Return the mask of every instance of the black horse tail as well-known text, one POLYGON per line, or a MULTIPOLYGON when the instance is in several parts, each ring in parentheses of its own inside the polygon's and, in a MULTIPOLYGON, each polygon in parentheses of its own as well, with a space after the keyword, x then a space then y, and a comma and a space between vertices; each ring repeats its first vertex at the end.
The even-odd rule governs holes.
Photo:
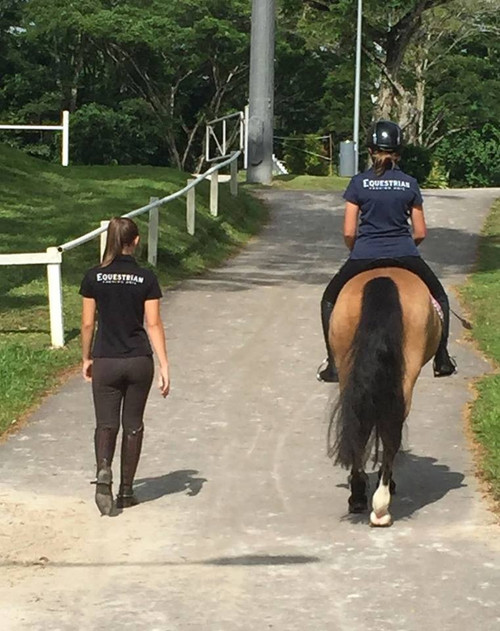
POLYGON ((375 464, 378 460, 380 440, 386 456, 395 456, 401 444, 402 428, 405 416, 405 405, 403 389, 404 363, 402 310, 397 285, 388 277, 378 277, 368 282, 364 288, 360 321, 353 342, 350 355, 350 370, 337 404, 332 412, 328 434, 328 450, 335 463, 347 468, 363 469, 367 456, 366 451, 373 433, 376 441, 375 464), (336 419, 336 439, 332 437, 336 419))

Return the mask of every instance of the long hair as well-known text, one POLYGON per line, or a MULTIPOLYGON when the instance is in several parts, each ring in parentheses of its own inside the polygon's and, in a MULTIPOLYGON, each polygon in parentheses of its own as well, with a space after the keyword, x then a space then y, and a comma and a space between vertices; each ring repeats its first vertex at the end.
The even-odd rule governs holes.
POLYGON ((350 357, 350 369, 336 407, 333 411, 328 432, 329 456, 343 467, 361 469, 365 464, 370 437, 374 434, 376 442, 375 463, 378 459, 380 440, 386 456, 395 455, 400 448, 402 428, 405 416, 405 405, 403 389, 404 363, 402 310, 397 287, 393 280, 387 277, 378 277, 368 282, 364 288, 360 320, 352 345, 350 357), (336 438, 332 439, 336 420, 336 438))
POLYGON ((107 232, 107 239, 103 259, 101 263, 101 267, 105 267, 112 263, 115 258, 121 254, 124 248, 131 245, 139 233, 138 228, 135 222, 128 218, 122 217, 115 217, 110 220, 107 232))
POLYGON ((387 169, 394 168, 396 167, 400 159, 400 154, 394 151, 390 152, 390 151, 375 150, 371 155, 371 157, 373 164, 373 169, 376 175, 379 176, 383 175, 387 169))

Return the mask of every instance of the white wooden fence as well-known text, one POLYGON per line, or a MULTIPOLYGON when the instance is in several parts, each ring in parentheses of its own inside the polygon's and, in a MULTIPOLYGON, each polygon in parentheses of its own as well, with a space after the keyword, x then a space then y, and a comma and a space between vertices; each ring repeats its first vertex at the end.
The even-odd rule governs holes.
POLYGON ((26 130, 35 131, 39 130, 50 131, 62 131, 61 154, 61 162, 62 166, 68 166, 69 162, 69 111, 62 111, 62 120, 61 125, 38 125, 40 126, 32 125, 6 125, 4 124, 0 125, 0 130, 26 130))
MULTIPOLYGON (((102 221, 100 227, 73 240, 56 247, 48 247, 46 252, 15 254, 0 254, 0 265, 22 265, 41 264, 47 266, 48 292, 50 319, 51 342, 52 348, 60 348, 64 346, 64 328, 61 266, 63 253, 79 246, 99 236, 101 244, 101 258, 106 240, 106 233, 109 221, 102 221)), ((202 174, 188 181, 187 185, 182 189, 161 199, 151 198, 149 203, 122 216, 132 218, 149 212, 148 239, 148 261, 156 266, 157 258, 158 231, 159 223, 159 208, 163 205, 186 194, 186 222, 188 234, 195 235, 195 187, 202 181, 210 176, 210 212, 212 216, 218 216, 218 171, 226 166, 230 166, 230 192, 235 197, 238 193, 238 161, 241 151, 237 151, 232 154, 230 158, 212 167, 202 174)))

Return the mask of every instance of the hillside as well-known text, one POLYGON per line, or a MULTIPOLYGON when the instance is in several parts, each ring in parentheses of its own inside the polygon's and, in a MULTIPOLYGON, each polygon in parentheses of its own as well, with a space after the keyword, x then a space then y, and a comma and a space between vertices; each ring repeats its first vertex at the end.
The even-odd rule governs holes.
MULTIPOLYGON (((162 197, 181 189, 190 175, 169 168, 128 166, 63 167, 38 160, 0 144, 0 228, 3 238, 0 244, 0 253, 44 251, 48 246, 55 246, 77 237, 98 226, 101 220, 124 214, 149 202, 150 196, 162 197)), ((84 271, 98 262, 98 239, 64 254, 63 267, 65 328, 68 347, 61 351, 50 351, 49 324, 45 267, 41 266, 2 266, 0 277, 0 388, 5 395, 5 407, 0 413, 0 431, 11 423, 49 387, 55 382, 60 371, 77 363, 79 355, 78 338, 80 301, 78 287, 84 271)), ((196 235, 192 238, 185 231, 185 200, 181 199, 166 205, 160 210, 160 229, 157 272, 163 286, 201 271, 222 261, 259 229, 266 217, 266 211, 242 189, 238 198, 231 197, 227 185, 221 185, 219 193, 219 218, 212 218, 208 211, 209 182, 203 182, 197 189, 196 235)), ((138 221, 144 240, 147 234, 146 220, 139 217, 138 221)), ((144 246, 140 260, 143 265, 146 251, 144 246)))

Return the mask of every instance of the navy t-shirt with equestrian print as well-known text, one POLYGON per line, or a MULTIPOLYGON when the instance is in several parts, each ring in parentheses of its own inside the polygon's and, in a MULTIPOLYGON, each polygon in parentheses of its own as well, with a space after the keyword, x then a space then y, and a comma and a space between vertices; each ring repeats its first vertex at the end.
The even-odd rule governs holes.
POLYGON ((359 206, 360 213, 357 235, 350 259, 368 259, 391 258, 406 256, 420 256, 411 234, 409 220, 411 207, 423 205, 422 196, 416 179, 408 175, 398 168, 386 170, 383 175, 377 176, 372 168, 352 178, 344 194, 344 199, 359 206))
POLYGON ((152 271, 140 267, 131 255, 122 255, 115 258, 112 263, 105 267, 98 266, 91 269, 86 273, 81 284, 80 291, 81 296, 95 299, 97 306, 97 329, 93 349, 93 357, 132 357, 152 355, 152 349, 144 325, 144 302, 151 299, 159 299, 162 295, 156 276, 152 271))

